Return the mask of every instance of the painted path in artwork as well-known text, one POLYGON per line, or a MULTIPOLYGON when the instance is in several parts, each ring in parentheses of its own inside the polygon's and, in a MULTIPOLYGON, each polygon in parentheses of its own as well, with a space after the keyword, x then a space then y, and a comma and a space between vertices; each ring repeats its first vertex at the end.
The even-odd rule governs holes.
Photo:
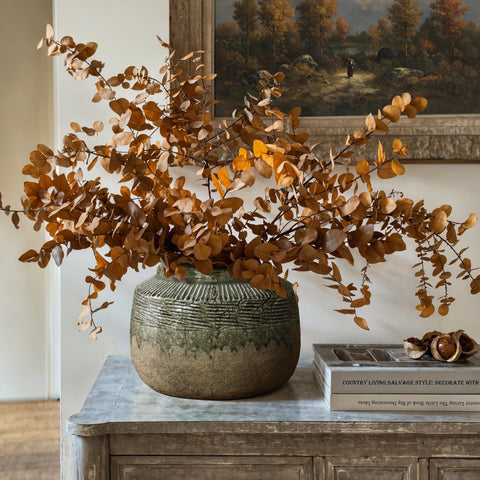
POLYGON ((324 85, 322 88, 322 93, 328 94, 345 90, 350 90, 358 94, 375 94, 379 89, 373 84, 375 77, 373 73, 365 72, 362 71, 354 73, 353 77, 348 78, 345 71, 337 71, 336 73, 327 77, 330 83, 329 85, 324 85))
POLYGON ((301 88, 294 91, 289 91, 287 95, 291 101, 291 104, 302 105, 303 111, 306 116, 329 115, 340 115, 363 114, 368 107, 365 106, 365 98, 372 96, 374 97, 380 94, 378 87, 375 83, 375 74, 363 71, 358 71, 354 73, 353 77, 348 78, 345 70, 342 69, 332 73, 323 72, 322 76, 301 88), (308 105, 305 104, 305 98, 309 98, 308 105), (358 98, 362 99, 358 106, 358 98))

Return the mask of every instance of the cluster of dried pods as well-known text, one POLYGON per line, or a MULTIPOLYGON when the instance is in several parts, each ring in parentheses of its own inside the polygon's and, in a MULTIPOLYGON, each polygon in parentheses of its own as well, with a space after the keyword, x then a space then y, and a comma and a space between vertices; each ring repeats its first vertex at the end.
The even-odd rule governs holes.
POLYGON ((421 359, 424 355, 429 354, 439 361, 454 362, 461 361, 476 354, 479 349, 478 343, 468 335, 461 329, 454 332, 445 333, 438 331, 431 331, 426 333, 421 339, 413 337, 404 340, 404 350, 409 357, 415 359, 421 359))

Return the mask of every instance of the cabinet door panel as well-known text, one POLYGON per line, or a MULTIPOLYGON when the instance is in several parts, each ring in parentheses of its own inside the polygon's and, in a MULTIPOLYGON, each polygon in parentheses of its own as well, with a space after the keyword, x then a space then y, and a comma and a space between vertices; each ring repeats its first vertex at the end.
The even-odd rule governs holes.
POLYGON ((111 456, 111 480, 118 480, 257 480, 313 480, 313 460, 309 457, 288 457, 284 458, 266 457, 193 457, 125 456, 111 456))
POLYGON ((382 458, 357 458, 329 457, 325 459, 326 463, 326 480, 417 480, 418 476, 418 459, 414 457, 382 458))
POLYGON ((478 480, 480 477, 480 459, 471 459, 458 458, 454 459, 430 459, 430 475, 429 480, 478 480))

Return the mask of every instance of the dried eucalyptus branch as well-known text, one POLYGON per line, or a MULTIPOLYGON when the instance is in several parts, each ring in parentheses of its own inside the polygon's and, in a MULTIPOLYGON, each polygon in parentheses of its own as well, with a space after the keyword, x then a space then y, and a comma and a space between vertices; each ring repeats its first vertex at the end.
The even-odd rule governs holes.
POLYGON ((215 75, 203 72, 202 52, 194 52, 176 61, 172 49, 159 39, 170 52, 156 80, 145 67, 128 66, 124 71, 108 78, 103 75, 104 63, 92 58, 97 49, 96 43, 76 43, 70 35, 56 41, 50 25, 42 42, 51 56, 63 55, 67 72, 78 81, 96 78, 93 102, 106 102, 113 115, 109 122, 112 135, 106 143, 92 146, 79 136, 93 138, 105 128, 100 120, 84 128, 74 121, 58 152, 39 144, 22 173, 32 179, 25 182, 22 211, 0 206, 18 228, 20 212, 34 222, 34 229, 45 228, 52 238, 38 249, 25 252, 19 259, 45 267, 52 257, 58 265, 74 250, 91 249, 95 262, 85 280, 89 287, 78 322, 81 330, 90 329, 92 338, 102 331, 93 318, 94 313, 109 306, 109 301, 94 309, 92 303, 107 286, 103 280, 108 278, 112 291, 127 271, 161 264, 167 275, 185 279, 187 263, 206 275, 216 266, 226 266, 233 277, 246 280, 254 287, 286 294, 281 280, 288 275, 288 268, 320 274, 347 304, 337 312, 350 315, 361 328, 368 329, 366 320, 358 315, 358 309, 371 303, 370 272, 372 264, 386 261, 390 254, 405 250, 408 238, 416 247, 420 263, 415 266, 420 283, 417 289, 419 315, 426 318, 436 310, 431 289, 441 288, 438 312, 446 315, 453 300, 448 291, 451 275, 447 267, 447 252, 460 267, 459 278, 469 281, 472 293, 480 292, 480 276, 474 276, 470 260, 457 247, 460 236, 478 220, 472 213, 465 222, 450 221, 451 207, 445 204, 431 211, 403 194, 373 189, 373 179, 389 179, 406 172, 401 162, 409 150, 400 140, 394 140, 392 151, 387 153, 379 141, 376 158, 356 160, 357 149, 404 116, 413 118, 427 107, 426 99, 405 94, 395 96, 389 105, 366 117, 364 127, 348 134, 344 145, 326 159, 316 157, 307 134, 301 131, 300 107, 284 113, 275 106, 284 74, 266 75, 260 81, 261 91, 257 97, 247 96, 243 110, 234 113, 231 120, 214 126, 211 109, 214 102, 207 91, 215 75), (353 265, 357 256, 364 259, 359 288, 342 280, 342 259, 353 265), (193 169, 205 188, 204 199, 188 189, 181 169, 193 169), (270 186, 258 194, 237 196, 236 192, 255 188, 258 176, 271 180, 270 186), (111 175, 119 182, 116 190, 105 185, 103 175, 111 175), (341 174, 334 171, 338 160, 350 161, 341 174), (439 280, 434 287, 430 282, 435 276, 439 280))

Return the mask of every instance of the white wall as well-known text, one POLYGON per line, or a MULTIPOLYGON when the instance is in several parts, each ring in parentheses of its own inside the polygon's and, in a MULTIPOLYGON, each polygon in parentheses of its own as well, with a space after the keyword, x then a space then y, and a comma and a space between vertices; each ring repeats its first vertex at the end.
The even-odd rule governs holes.
MULTIPOLYGON (((52 144, 52 65, 36 47, 39 39, 44 35, 46 22, 51 22, 51 0, 26 0, 20 9, 18 1, 3 0, 1 5, 0 26, 0 60, 2 67, 0 95, 1 112, 0 145, 0 158, 2 169, 0 180, 0 188, 4 205, 9 204, 14 208, 21 207, 20 198, 23 192, 23 183, 27 178, 21 175, 22 166, 29 162, 29 155, 38 143, 52 144)), ((22 220, 22 230, 15 230, 9 219, 1 213, 0 218, 0 260, 1 264, 0 285, 1 324, 0 347, 0 401, 38 399, 59 395, 59 384, 52 375, 54 370, 50 353, 51 325, 48 313, 49 305, 46 297, 49 293, 46 283, 47 271, 39 269, 35 264, 22 264, 16 259, 26 250, 39 247, 44 241, 44 232, 33 232, 30 221, 22 220)))
MULTIPOLYGON (((80 2, 73 0, 58 0, 54 3, 56 36, 71 35, 78 42, 94 41, 100 44, 95 57, 106 62, 104 73, 107 77, 120 72, 130 65, 147 65, 153 74, 162 64, 167 52, 157 42, 156 35, 168 39, 168 0, 139 0, 134 4, 110 0, 99 2, 92 0, 80 2)), ((82 308, 80 303, 86 294, 84 279, 88 273, 87 268, 94 266, 91 253, 83 252, 67 259, 62 267, 62 405, 64 418, 79 409, 106 356, 110 354, 128 354, 129 345, 128 333, 129 325, 130 305, 134 285, 147 276, 153 275, 151 271, 136 275, 128 275, 111 298, 116 303, 104 312, 99 312, 97 319, 105 331, 96 342, 91 341, 86 333, 77 333, 76 319, 82 308)), ((112 115, 106 102, 95 104, 90 102, 95 92, 94 81, 76 82, 63 71, 63 60, 58 60, 55 67, 55 76, 57 83, 57 105, 56 126, 59 131, 58 139, 68 130, 70 122, 75 121, 83 125, 90 125, 96 120, 103 120, 108 130, 108 120, 112 115)))
MULTIPOLYGON (((290 279, 300 281, 299 296, 303 335, 302 357, 311 356, 311 344, 315 342, 399 342, 405 337, 417 335, 434 328, 449 330, 464 328, 475 338, 480 338, 480 327, 475 316, 480 306, 480 296, 470 297, 467 284, 451 289, 457 300, 449 318, 441 318, 437 316, 424 320, 417 316, 413 292, 416 281, 410 268, 417 261, 411 252, 374 268, 370 275, 374 282, 372 304, 365 314, 370 326, 371 332, 361 331, 350 318, 333 312, 333 308, 343 308, 338 299, 330 290, 323 287, 323 281, 312 274, 291 274, 290 279)), ((146 65, 153 73, 165 55, 155 39, 156 34, 168 38, 168 0, 138 0, 134 6, 123 2, 87 0, 57 0, 55 4, 55 24, 59 35, 71 34, 78 41, 97 41, 100 45, 96 57, 107 61, 106 72, 116 73, 129 64, 146 65)), ((62 268, 62 419, 76 412, 81 406, 106 356, 112 354, 128 354, 128 322, 134 285, 153 272, 129 275, 111 297, 116 303, 97 318, 104 329, 97 342, 91 342, 86 334, 77 333, 76 320, 85 291, 83 279, 92 263, 89 255, 76 255, 66 261, 62 268)), ((459 219, 463 220, 472 211, 480 212, 480 195, 478 187, 479 165, 432 165, 408 165, 406 176, 388 185, 415 197, 424 197, 429 207, 439 203, 453 203, 459 219)), ((99 118, 105 120, 105 103, 93 104, 89 102, 93 94, 90 82, 77 83, 63 73, 60 65, 55 74, 58 88, 56 126, 59 132, 64 132, 72 120, 89 125, 99 118)), ((480 227, 465 236, 472 248, 470 254, 476 264, 480 264, 480 227)))
MULTIPOLYGON (((138 274, 130 274, 118 286, 114 295, 104 295, 105 300, 114 300, 115 304, 95 317, 105 330, 96 342, 91 341, 86 333, 77 333, 76 319, 82 308, 80 304, 86 293, 84 278, 88 273, 87 268, 94 266, 90 253, 83 253, 66 259, 62 267, 62 326, 61 335, 62 357, 62 390, 61 400, 62 420, 79 410, 107 355, 129 353, 129 318, 134 286, 142 279, 152 275, 153 271, 145 271, 138 274)), ((130 65, 146 65, 152 74, 158 71, 167 53, 156 40, 156 34, 168 41, 168 0, 138 0, 133 4, 129 2, 85 0, 81 2, 74 0, 55 0, 54 5, 55 28, 58 36, 71 35, 78 42, 94 41, 100 44, 95 57, 106 62, 104 72, 107 77, 120 72, 130 65)), ((95 92, 94 82, 88 80, 82 83, 76 82, 62 70, 63 64, 61 60, 55 62, 55 78, 57 83, 56 110, 57 139, 69 129, 70 122, 75 121, 83 125, 90 125, 96 120, 103 120, 107 127, 111 115, 107 103, 94 104, 90 102, 95 92)), ((69 438, 64 436, 64 478, 68 478, 69 438)))

